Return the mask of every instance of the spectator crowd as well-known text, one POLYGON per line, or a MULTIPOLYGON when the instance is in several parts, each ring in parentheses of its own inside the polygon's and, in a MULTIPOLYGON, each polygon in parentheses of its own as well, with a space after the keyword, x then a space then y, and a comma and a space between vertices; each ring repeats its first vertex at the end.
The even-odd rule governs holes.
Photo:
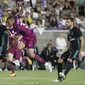
MULTIPOLYGON (((8 15, 12 14, 14 15, 16 11, 19 11, 17 10, 21 11, 21 18, 23 22, 27 24, 30 28, 34 29, 37 28, 38 32, 40 28, 43 29, 43 28, 47 30, 56 30, 54 29, 58 30, 65 29, 65 25, 66 19, 70 16, 74 18, 75 18, 75 23, 76 23, 82 28, 80 29, 84 29, 85 28, 85 24, 83 23, 85 23, 84 10, 84 3, 79 3, 81 2, 81 0, 0 0, 0 17, 2 20, 3 24, 5 24, 6 20, 8 15)), ((82 2, 84 2, 84 0, 82 0, 82 2)))

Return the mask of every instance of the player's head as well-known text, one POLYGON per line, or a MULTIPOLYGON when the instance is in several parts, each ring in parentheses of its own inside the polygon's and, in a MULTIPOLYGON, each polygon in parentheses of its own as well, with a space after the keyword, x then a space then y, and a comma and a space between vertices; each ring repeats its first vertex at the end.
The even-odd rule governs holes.
POLYGON ((10 16, 8 17, 6 23, 7 21, 7 26, 10 27, 12 27, 15 22, 15 21, 13 16, 10 16))
POLYGON ((66 22, 66 27, 72 27, 74 24, 74 19, 72 18, 68 18, 66 22))

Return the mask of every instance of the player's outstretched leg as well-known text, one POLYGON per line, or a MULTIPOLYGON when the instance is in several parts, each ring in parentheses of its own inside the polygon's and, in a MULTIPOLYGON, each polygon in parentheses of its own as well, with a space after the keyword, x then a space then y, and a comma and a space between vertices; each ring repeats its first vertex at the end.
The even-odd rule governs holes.
POLYGON ((67 62, 66 69, 64 73, 65 75, 66 76, 69 72, 71 69, 73 65, 72 62, 68 61, 67 62))
POLYGON ((51 72, 52 72, 52 68, 50 63, 47 62, 42 58, 38 55, 37 56, 36 54, 35 59, 43 64, 44 64, 48 71, 49 70, 51 72))
POLYGON ((62 67, 62 63, 57 63, 57 69, 58 75, 58 79, 52 80, 52 82, 62 82, 62 77, 60 76, 60 72, 61 73, 63 68, 62 67))
POLYGON ((38 55, 34 53, 34 49, 33 48, 29 48, 27 51, 27 52, 29 56, 30 57, 45 65, 46 68, 51 72, 52 72, 52 69, 51 64, 47 63, 43 58, 38 55))
POLYGON ((66 79, 67 74, 68 74, 72 67, 73 66, 72 62, 68 61, 67 62, 66 68, 64 73, 60 72, 59 74, 62 79, 66 79))

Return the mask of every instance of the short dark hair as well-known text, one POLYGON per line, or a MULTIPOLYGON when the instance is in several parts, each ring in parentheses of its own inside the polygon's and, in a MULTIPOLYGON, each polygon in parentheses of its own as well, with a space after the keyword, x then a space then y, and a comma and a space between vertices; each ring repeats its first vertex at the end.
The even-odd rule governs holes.
POLYGON ((9 19, 14 19, 14 16, 10 15, 12 16, 8 16, 7 18, 7 22, 9 19))
POLYGON ((52 47, 52 44, 50 43, 48 43, 47 46, 51 45, 52 47))
POLYGON ((70 17, 70 18, 67 19, 71 21, 74 22, 74 18, 70 17))

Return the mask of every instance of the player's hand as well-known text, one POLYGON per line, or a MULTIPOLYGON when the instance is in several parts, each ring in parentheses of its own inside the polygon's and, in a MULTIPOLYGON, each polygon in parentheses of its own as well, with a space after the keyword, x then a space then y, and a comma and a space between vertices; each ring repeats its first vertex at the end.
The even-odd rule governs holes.
POLYGON ((62 63, 64 61, 62 60, 64 59, 60 58, 58 59, 58 63, 62 63))
POLYGON ((83 61, 82 60, 81 56, 82 58, 82 52, 80 50, 78 57, 79 61, 83 61))

